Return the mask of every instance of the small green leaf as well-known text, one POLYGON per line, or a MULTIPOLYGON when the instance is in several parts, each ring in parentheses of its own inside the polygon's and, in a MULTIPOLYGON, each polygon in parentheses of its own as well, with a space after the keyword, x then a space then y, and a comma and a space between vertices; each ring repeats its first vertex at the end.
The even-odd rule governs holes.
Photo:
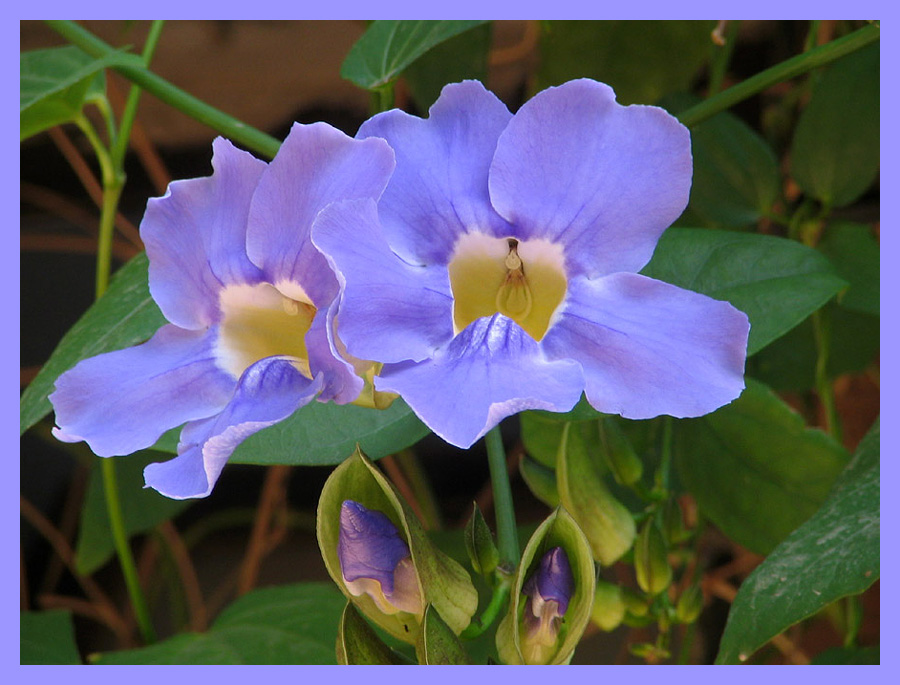
POLYGON ((262 464, 321 465, 338 464, 352 454, 357 445, 373 459, 378 459, 410 446, 428 434, 429 430, 416 416, 404 401, 398 398, 388 409, 383 410, 347 405, 313 402, 299 409, 289 418, 251 436, 239 445, 230 459, 231 463, 262 464))
POLYGON ((733 540, 757 553, 767 554, 818 509, 848 458, 846 450, 821 430, 807 428, 802 418, 766 387, 749 379, 746 389, 739 399, 707 416, 674 422, 673 452, 681 481, 694 495, 703 513, 733 540))
POLYGON ((827 68, 813 88, 813 93, 797 124, 791 149, 792 175, 804 191, 832 207, 846 206, 860 197, 877 177, 879 165, 880 44, 876 43, 840 59, 827 68))
POLYGON ((721 230, 670 228, 663 235, 650 262, 641 272, 645 275, 731 303, 749 317, 751 324, 747 355, 752 355, 791 329, 820 307, 846 285, 823 255, 813 249, 794 241, 778 237, 721 230))
POLYGON ((76 643, 71 614, 67 611, 54 610, 37 612, 20 612, 20 665, 65 665, 82 664, 76 643))
POLYGON ((556 468, 557 484, 561 503, 576 521, 590 543, 594 558, 604 565, 611 565, 629 550, 635 538, 635 526, 630 511, 614 497, 601 478, 601 473, 578 424, 565 424, 558 450, 556 468))
POLYGON ((880 248, 869 226, 849 222, 837 221, 827 225, 817 246, 831 261, 838 275, 850 283, 850 287, 839 296, 839 303, 846 309, 872 315, 878 315, 880 311, 880 248))
POLYGON ((827 499, 811 518, 782 541, 742 584, 731 608, 716 663, 737 663, 745 660, 765 643, 792 625, 814 614, 827 605, 845 596, 861 593, 879 577, 880 559, 880 467, 880 421, 876 421, 859 446, 852 460, 840 475, 827 499))
POLYGON ((103 69, 117 64, 140 63, 139 57, 123 52, 118 52, 96 60, 73 45, 21 53, 20 59, 20 139, 23 140, 53 126, 71 121, 79 115, 86 103, 105 97, 106 86, 103 69))
MULTIPOLYGON (((116 474, 119 491, 127 494, 121 498, 122 512, 125 530, 128 537, 151 530, 157 525, 176 516, 191 504, 192 500, 172 500, 149 488, 144 487, 143 470, 148 463, 168 459, 170 455, 145 450, 126 457, 116 458, 116 474)), ((89 575, 101 567, 114 555, 115 551, 103 488, 101 460, 98 456, 93 462, 87 490, 82 507, 76 553, 76 565, 79 573, 89 575)))
POLYGON ((485 83, 487 79, 488 59, 491 43, 491 24, 482 24, 440 43, 412 63, 403 73, 404 78, 409 87, 413 99, 422 112, 426 112, 436 100, 445 84, 454 83, 467 79, 475 79, 485 83))
POLYGON ((373 22, 362 36, 351 48, 341 68, 341 76, 364 88, 372 90, 389 83, 416 60, 436 45, 484 22, 480 21, 423 21, 401 20, 379 20, 373 22))
POLYGON ((255 590, 240 598, 222 612, 207 632, 180 634, 149 647, 104 653, 95 659, 96 664, 237 664, 274 665, 301 664, 305 665, 335 664, 335 638, 345 602, 340 592, 330 583, 302 583, 255 590))
POLYGON ((149 293, 147 272, 148 264, 146 253, 141 253, 132 259, 115 274, 107 291, 79 320, 64 336, 50 358, 22 395, 20 402, 20 434, 49 413, 52 408, 47 398, 59 376, 83 359, 145 341, 166 321, 149 293))
POLYGON ((339 626, 336 646, 337 660, 340 665, 399 665, 405 662, 381 640, 375 632, 362 617, 351 601, 347 602, 339 626))
POLYGON ((416 644, 416 654, 420 665, 466 665, 470 663, 467 655, 459 639, 443 620, 435 609, 430 604, 425 611, 420 634, 416 644))
POLYGON ((685 90, 691 85, 694 76, 708 59, 711 33, 716 22, 702 21, 543 21, 540 47, 541 59, 537 77, 537 91, 575 78, 589 77, 612 86, 621 104, 655 103, 663 94, 685 90))
POLYGON ((488 576, 493 573, 499 562, 499 554, 491 532, 478 506, 473 504, 473 513, 465 529, 465 539, 468 556, 474 570, 481 575, 488 576))

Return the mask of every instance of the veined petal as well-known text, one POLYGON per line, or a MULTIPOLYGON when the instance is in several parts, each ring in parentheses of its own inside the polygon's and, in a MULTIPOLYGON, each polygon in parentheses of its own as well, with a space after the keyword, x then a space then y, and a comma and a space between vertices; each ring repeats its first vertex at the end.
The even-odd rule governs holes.
POLYGON ((248 260, 245 246, 247 221, 251 198, 266 164, 220 137, 213 142, 213 176, 172 182, 163 197, 150 199, 139 230, 149 257, 149 285, 151 294, 168 320, 183 328, 199 330, 219 320, 219 292, 223 286, 234 283, 256 283, 262 278, 259 269, 248 260))
POLYGON ((322 250, 337 273, 342 286, 342 296, 338 320, 338 335, 351 354, 358 358, 389 362, 425 359, 453 336, 452 315, 452 297, 446 268, 439 266, 413 266, 403 261, 392 251, 382 234, 375 203, 371 200, 353 200, 331 205, 320 213, 313 229, 313 242, 322 250))
POLYGON ((153 445, 164 432, 185 422, 216 415, 227 403, 235 387, 235 381, 216 364, 213 348, 216 332, 185 330, 173 325, 165 325, 145 344, 84 359, 56 380, 56 388, 49 398, 55 409, 57 426, 52 433, 64 442, 86 441, 98 456, 124 455, 153 445))
POLYGON ((331 202, 347 199, 380 197, 394 167, 393 153, 382 140, 355 140, 323 122, 309 125, 295 124, 261 179, 251 205, 248 231, 247 252, 251 260, 265 272, 268 281, 277 286, 285 280, 299 284, 318 308, 327 307, 339 287, 324 259, 310 242, 310 230, 317 213, 331 202))
POLYGON ((547 361, 537 342, 511 320, 499 314, 477 319, 430 359, 419 363, 408 362, 385 366, 375 381, 376 389, 399 393, 422 421, 447 442, 466 449, 505 417, 527 409, 543 409, 559 412, 569 411, 580 398, 584 382, 579 364, 565 359, 547 361))
POLYGON ((523 238, 538 237, 565 244, 570 275, 584 274, 593 278, 620 271, 638 272, 649 260, 661 233, 681 214, 689 199, 692 169, 689 131, 663 109, 645 106, 624 107, 616 103, 611 87, 583 78, 539 93, 523 105, 500 137, 490 172, 490 196, 495 209, 517 227, 523 238))
POLYGON ((333 400, 338 404, 344 404, 355 401, 364 387, 364 382, 351 362, 345 359, 338 348, 334 331, 336 314, 339 302, 335 300, 327 309, 318 312, 306 337, 306 343, 311 373, 314 376, 321 373, 323 377, 323 389, 319 401, 333 400))
POLYGON ((357 138, 382 137, 392 146, 397 159, 397 168, 379 204, 379 212, 387 239, 393 249, 408 262, 417 264, 448 263, 458 234, 473 230, 505 236, 510 230, 492 208, 487 189, 488 172, 498 137, 512 117, 505 105, 476 80, 444 86, 440 98, 430 107, 428 119, 421 119, 396 109, 376 115, 360 127, 357 138))
POLYGON ((297 370, 289 358, 270 357, 256 362, 244 372, 230 401, 219 414, 186 427, 179 448, 179 456, 167 462, 150 464, 144 470, 146 485, 173 499, 204 497, 209 494, 232 452, 247 437, 290 416, 296 409, 307 403, 322 389, 321 376, 311 381, 297 370))
POLYGON ((634 419, 644 419, 666 414, 679 418, 700 416, 728 403, 739 396, 744 386, 743 375, 749 326, 747 316, 727 303, 636 274, 619 273, 592 281, 581 277, 570 281, 565 310, 541 343, 549 359, 566 358, 577 360, 584 368, 585 392, 588 400, 597 410, 634 419))

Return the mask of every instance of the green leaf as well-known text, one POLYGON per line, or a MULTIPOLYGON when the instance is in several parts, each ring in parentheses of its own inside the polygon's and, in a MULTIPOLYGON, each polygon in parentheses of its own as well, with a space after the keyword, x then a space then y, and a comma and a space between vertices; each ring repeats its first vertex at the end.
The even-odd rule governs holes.
POLYGON ((352 602, 348 601, 343 612, 339 626, 336 646, 337 660, 340 665, 397 665, 405 663, 375 632, 363 618, 352 602))
POLYGON ((53 126, 71 121, 79 115, 85 104, 105 97, 106 86, 103 69, 112 65, 134 63, 138 56, 120 52, 98 59, 93 58, 74 46, 65 46, 22 53, 20 57, 20 139, 23 140, 53 126))
POLYGON ((763 138, 740 119, 726 111, 691 129, 693 160, 693 177, 689 208, 711 225, 737 228, 755 224, 762 216, 770 211, 779 194, 781 177, 774 152, 763 138))
MULTIPOLYGON (((116 458, 116 474, 119 491, 127 494, 120 499, 125 530, 128 537, 151 530, 160 523, 173 518, 191 504, 192 500, 175 500, 162 496, 154 490, 144 487, 143 470, 148 463, 169 459, 170 455, 146 451, 142 451, 126 457, 116 458)), ((101 458, 96 458, 93 462, 87 490, 83 503, 76 552, 76 564, 79 574, 90 575, 114 556, 115 551, 103 488, 101 458)))
POLYGON ((877 177, 879 166, 880 43, 875 43, 838 60, 827 69, 815 85, 809 102, 798 120, 791 149, 792 175, 804 191, 830 206, 846 206, 860 197, 877 177))
POLYGON ((148 286, 146 253, 141 253, 131 260, 115 274, 107 291, 79 320, 64 336, 50 358, 22 395, 20 402, 20 435, 51 411, 51 406, 47 398, 52 391, 56 379, 82 359, 142 342, 147 339, 166 321, 150 296, 148 286))
POLYGON ((868 314, 878 315, 880 311, 880 248, 872 233, 871 228, 867 225, 841 221, 837 221, 827 226, 817 246, 831 261, 838 275, 850 283, 850 287, 838 297, 840 304, 847 309, 868 314))
POLYGON ((716 22, 702 21, 549 21, 543 23, 540 47, 541 61, 537 76, 537 91, 575 78, 589 77, 612 86, 621 104, 654 103, 664 94, 688 89, 695 75, 707 60, 710 47, 710 34, 716 22))
POLYGON ((353 45, 341 67, 341 76, 366 89, 376 89, 390 82, 415 61, 436 45, 484 22, 480 21, 423 21, 401 20, 379 20, 373 22, 359 40, 353 45))
POLYGON ((466 652, 457 636, 447 625, 433 607, 429 605, 425 611, 420 634, 416 644, 416 653, 420 665, 466 665, 470 663, 466 652))
POLYGON ((641 272, 647 276, 668 282, 730 303, 748 315, 751 325, 747 355, 752 355, 797 325, 836 294, 846 283, 836 275, 829 261, 814 249, 785 238, 720 230, 670 228, 663 235, 650 262, 641 272))
POLYGON ((375 460, 410 446, 429 433, 428 429, 399 397, 388 409, 382 410, 329 403, 312 402, 296 411, 291 417, 251 436, 238 447, 230 459, 231 463, 262 464, 319 465, 338 464, 352 454, 357 445, 375 460))
POLYGON ((67 611, 54 610, 38 612, 20 612, 20 665, 67 665, 80 664, 81 660, 76 644, 71 614, 67 611))
POLYGON ((694 495, 702 512, 733 540, 757 553, 767 554, 818 509, 848 458, 846 450, 822 431, 806 427, 801 417, 763 385, 747 378, 747 388, 738 400, 702 418, 675 421, 673 432, 673 452, 681 481, 694 495))
MULTIPOLYGON (((747 374, 765 383, 777 391, 804 391, 815 387, 815 373, 818 353, 811 318, 806 320, 748 360, 746 370, 747 374)), ((833 379, 842 374, 863 372, 874 360, 880 348, 880 317, 849 310, 831 301, 820 311, 828 323, 829 354, 826 368, 828 377, 833 379)))
POLYGON ((880 649, 876 646, 871 647, 850 648, 840 647, 827 649, 814 657, 811 662, 814 665, 880 665, 880 649))
POLYGON ((256 590, 240 598, 223 611, 206 633, 181 634, 149 647, 101 654, 94 663, 102 664, 335 664, 335 641, 339 621, 345 605, 344 596, 330 583, 301 583, 256 590))
POLYGON ((845 596, 861 593, 879 577, 880 557, 880 500, 879 489, 880 421, 876 421, 864 439, 822 506, 810 519, 779 544, 742 584, 731 608, 716 663, 737 663, 746 659, 769 640, 794 624, 814 614, 827 605, 845 596))
POLYGON ((413 99, 422 111, 427 111, 436 100, 445 84, 454 83, 467 79, 475 79, 483 82, 487 82, 488 59, 491 43, 491 24, 482 24, 466 31, 437 45, 412 63, 403 73, 404 78, 410 89, 413 99))

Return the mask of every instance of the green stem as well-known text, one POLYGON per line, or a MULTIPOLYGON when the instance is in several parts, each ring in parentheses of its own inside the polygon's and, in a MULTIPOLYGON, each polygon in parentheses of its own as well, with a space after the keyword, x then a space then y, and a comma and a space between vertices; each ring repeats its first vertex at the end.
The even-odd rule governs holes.
POLYGON ((495 515, 497 528, 498 548, 501 564, 508 566, 511 571, 517 566, 519 559, 519 551, 514 509, 506 462, 506 458, 499 425, 491 429, 485 436, 489 467, 494 496, 495 515))
POLYGON ((724 36, 725 43, 721 46, 717 46, 714 50, 711 67, 709 88, 708 89, 708 96, 713 96, 720 90, 731 56, 733 52, 740 23, 738 20, 728 22, 727 34, 724 36))
POLYGON ((440 530, 443 524, 437 500, 425 474, 414 452, 410 450, 402 450, 396 454, 395 458, 403 473, 407 478, 413 494, 421 510, 424 519, 423 523, 427 525, 429 529, 440 530))
MULTIPOLYGON (((271 159, 278 151, 280 144, 278 140, 209 105, 151 72, 146 68, 128 65, 119 65, 112 67, 119 73, 166 103, 257 153, 271 159)), ((73 22, 52 20, 47 22, 48 26, 85 52, 95 57, 102 57, 115 52, 114 48, 73 22)))
POLYGON ((667 494, 669 490, 670 482, 671 459, 672 453, 671 446, 673 421, 671 416, 662 416, 662 423, 661 457, 656 479, 656 489, 663 494, 667 494))
MULTIPOLYGON (((138 103, 142 90, 139 86, 133 85, 130 89, 122 115, 119 129, 119 133, 111 147, 111 157, 115 169, 122 171, 132 128, 136 115, 138 103)), ((145 67, 149 67, 153 55, 156 49, 164 23, 162 20, 156 20, 152 24, 142 52, 142 57, 145 67)))
POLYGON ((880 35, 880 25, 872 24, 841 38, 803 53, 778 64, 682 112, 678 117, 681 122, 689 128, 772 86, 829 63, 855 51, 879 39, 880 35))
POLYGON ((817 40, 820 24, 820 20, 811 20, 808 32, 804 44, 804 52, 811 50, 815 45, 817 40))
POLYGON ((394 83, 393 81, 371 91, 370 106, 370 113, 374 115, 388 110, 394 107, 394 83))
POLYGON ((830 322, 827 311, 823 308, 813 313, 812 318, 817 354, 815 378, 817 393, 825 411, 828 431, 834 439, 840 443, 842 442, 842 432, 839 415, 836 408, 833 386, 827 370, 830 352, 830 322))
POLYGON ((510 593, 510 581, 506 580, 495 587, 489 604, 478 618, 474 619, 467 628, 462 631, 460 637, 467 640, 476 638, 487 630, 497 617, 510 593))

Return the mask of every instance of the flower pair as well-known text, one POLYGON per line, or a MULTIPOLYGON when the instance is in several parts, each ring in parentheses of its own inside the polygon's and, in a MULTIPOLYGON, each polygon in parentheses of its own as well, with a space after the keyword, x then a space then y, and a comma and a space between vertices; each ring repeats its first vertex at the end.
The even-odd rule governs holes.
POLYGON ((151 292, 169 321, 147 344, 84 361, 60 379, 53 397, 61 439, 86 441, 103 457, 151 446, 163 431, 186 422, 176 460, 147 467, 147 484, 174 498, 207 495, 233 448, 247 435, 284 418, 310 400, 350 402, 360 393, 367 361, 381 365, 374 389, 400 395, 432 430, 454 446, 467 447, 505 417, 526 409, 569 410, 584 395, 597 410, 633 418, 699 416, 740 395, 749 325, 746 316, 724 303, 636 274, 649 261, 659 236, 687 205, 692 171, 688 130, 660 108, 618 105, 609 86, 581 79, 539 93, 514 114, 474 80, 446 86, 425 120, 392 109, 365 122, 354 141, 323 124, 296 127, 268 166, 218 140, 214 145, 214 176, 174 183, 165 197, 150 202, 141 229, 149 253, 151 292))

